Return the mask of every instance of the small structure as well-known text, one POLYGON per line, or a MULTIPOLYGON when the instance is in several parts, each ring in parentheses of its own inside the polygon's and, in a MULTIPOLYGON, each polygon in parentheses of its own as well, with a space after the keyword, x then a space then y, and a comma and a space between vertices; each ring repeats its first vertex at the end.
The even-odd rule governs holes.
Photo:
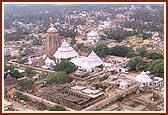
POLYGON ((128 87, 128 83, 124 80, 122 80, 119 84, 119 88, 124 89, 128 87))
POLYGON ((88 33, 87 36, 87 41, 91 43, 95 43, 93 42, 98 43, 99 41, 99 36, 97 32, 93 31, 92 31, 88 33))
POLYGON ((143 84, 144 85, 149 85, 152 81, 148 75, 147 76, 146 72, 142 71, 144 72, 140 72, 142 73, 138 75, 135 77, 135 80, 143 84))
POLYGON ((69 60, 70 59, 78 56, 78 53, 65 41, 60 45, 62 46, 58 48, 58 49, 53 56, 55 57, 56 63, 58 63, 62 60, 69 60))
POLYGON ((44 59, 48 58, 47 57, 45 53, 42 57, 44 59))
POLYGON ((42 68, 47 69, 53 69, 53 66, 56 65, 54 60, 53 60, 48 57, 47 57, 45 61, 45 65, 43 66, 42 67, 42 68))
POLYGON ((152 85, 159 86, 163 85, 163 78, 159 77, 154 77, 152 83, 154 84, 152 85))

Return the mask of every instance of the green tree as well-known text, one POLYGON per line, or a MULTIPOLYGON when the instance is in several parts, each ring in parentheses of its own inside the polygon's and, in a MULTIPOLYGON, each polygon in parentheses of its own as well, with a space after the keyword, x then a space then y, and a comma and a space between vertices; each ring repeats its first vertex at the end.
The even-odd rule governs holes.
POLYGON ((145 71, 147 68, 147 63, 143 61, 141 57, 137 57, 135 58, 131 60, 130 60, 126 66, 130 68, 128 69, 131 71, 145 71))
POLYGON ((77 44, 78 47, 81 51, 86 52, 90 52, 94 49, 92 47, 84 46, 80 44, 77 44))
POLYGON ((13 70, 11 71, 10 72, 11 76, 15 77, 17 79, 23 77, 23 74, 21 73, 17 70, 13 70))
POLYGON ((22 93, 17 92, 16 91, 14 95, 20 99, 26 101, 27 100, 27 96, 22 94, 22 93))
POLYGON ((70 78, 69 77, 66 73, 67 72, 62 72, 64 71, 60 72, 56 72, 48 76, 47 80, 47 84, 58 84, 70 82, 70 78))
POLYGON ((152 52, 147 54, 147 58, 152 59, 163 59, 165 57, 161 54, 159 54, 155 52, 152 52))
POLYGON ((154 60, 149 63, 148 64, 148 71, 152 72, 151 73, 151 74, 155 74, 153 75, 160 77, 164 77, 164 61, 161 59, 158 59, 154 60))
POLYGON ((136 32, 132 31, 132 32, 122 29, 116 29, 118 30, 110 29, 106 29, 104 32, 107 36, 108 39, 112 39, 117 41, 120 42, 126 37, 131 36, 136 34, 136 32))
POLYGON ((147 39, 152 37, 152 33, 144 33, 142 37, 144 38, 142 39, 147 39))
POLYGON ((24 76, 32 78, 32 77, 36 75, 36 71, 35 73, 31 68, 26 68, 24 74, 24 76))
MULTIPOLYGON (((9 71, 7 70, 11 71, 9 72, 11 76, 15 77, 17 79, 23 77, 23 74, 21 73, 17 70, 11 65, 10 66, 6 66, 6 63, 5 66, 5 71, 9 71)), ((7 74, 6 73, 6 75, 7 75, 7 74)))
POLYGON ((54 105, 56 106, 49 107, 48 110, 51 111, 66 111, 66 109, 62 106, 54 105))
POLYGON ((61 62, 57 64, 56 63, 55 70, 56 71, 58 72, 59 71, 64 71, 68 74, 73 72, 77 70, 77 68, 74 63, 70 62, 67 62, 63 61, 61 62))
POLYGON ((109 54, 109 49, 106 44, 102 43, 98 43, 100 44, 97 44, 94 50, 94 51, 98 56, 103 58, 104 57, 109 54))
POLYGON ((138 55, 134 52, 130 52, 126 54, 127 59, 128 58, 131 58, 136 56, 138 55))
POLYGON ((28 99, 26 95, 21 95, 19 98, 22 100, 27 101, 27 99, 28 99))
POLYGON ((137 49, 137 51, 139 55, 139 56, 144 57, 146 57, 148 53, 148 51, 144 48, 141 48, 137 49))
POLYGON ((110 54, 112 55, 124 57, 129 53, 134 51, 133 50, 127 47, 123 46, 115 46, 111 48, 110 49, 110 54))
POLYGON ((20 97, 22 94, 23 96, 23 94, 19 92, 15 92, 15 94, 13 94, 17 97, 20 97))
POLYGON ((23 80, 25 81, 20 81, 17 85, 21 91, 28 90, 26 89, 31 89, 34 83, 34 81, 32 80, 23 80))

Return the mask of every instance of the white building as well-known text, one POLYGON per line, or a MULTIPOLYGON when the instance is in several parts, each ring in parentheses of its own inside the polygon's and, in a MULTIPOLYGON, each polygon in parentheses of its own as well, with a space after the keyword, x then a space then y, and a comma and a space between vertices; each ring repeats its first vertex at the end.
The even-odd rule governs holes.
POLYGON ((142 73, 138 75, 135 77, 135 80, 139 82, 144 85, 148 85, 152 82, 152 78, 151 80, 150 77, 145 73, 147 72, 142 71, 144 72, 140 72, 142 73))
POLYGON ((56 65, 54 60, 53 60, 48 57, 47 57, 45 61, 45 65, 41 67, 43 68, 46 69, 51 69, 52 70, 54 68, 52 67, 56 65))
POLYGON ((91 71, 93 67, 95 67, 99 66, 103 64, 103 61, 92 51, 88 57, 84 57, 80 56, 82 57, 72 58, 70 61, 76 65, 77 67, 78 65, 78 69, 83 69, 87 71, 91 71))
POLYGON ((58 49, 53 56, 55 57, 56 63, 60 62, 62 60, 67 60, 78 56, 78 53, 65 41, 60 45, 62 46, 58 48, 58 49))
POLYGON ((124 89, 128 87, 128 83, 124 80, 122 80, 119 84, 119 88, 124 89))
POLYGON ((87 34, 87 41, 91 43, 95 43, 99 42, 100 37, 99 36, 97 32, 93 31, 92 31, 88 33, 87 34))

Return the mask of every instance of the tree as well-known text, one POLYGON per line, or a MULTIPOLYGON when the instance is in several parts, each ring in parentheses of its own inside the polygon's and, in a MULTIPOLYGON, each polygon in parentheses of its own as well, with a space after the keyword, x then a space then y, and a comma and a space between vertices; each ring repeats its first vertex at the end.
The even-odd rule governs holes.
POLYGON ((26 68, 24 74, 26 77, 30 77, 31 78, 36 75, 36 71, 35 73, 31 68, 26 68))
POLYGON ((32 80, 23 80, 25 81, 20 81, 17 85, 20 89, 22 91, 29 89, 31 89, 34 83, 34 81, 32 80))
POLYGON ((155 52, 152 52, 147 54, 147 58, 152 59, 164 59, 164 56, 161 54, 159 54, 155 52))
POLYGON ((22 93, 17 92, 16 91, 14 95, 20 99, 26 101, 27 100, 27 96, 22 94, 22 93))
POLYGON ((75 64, 71 62, 67 62, 63 61, 61 62, 57 64, 56 63, 55 70, 56 71, 58 72, 59 71, 64 71, 68 74, 73 72, 77 70, 77 68, 75 64))
MULTIPOLYGON (((17 70, 11 65, 10 66, 6 66, 6 63, 5 66, 5 70, 7 73, 8 69, 10 71, 9 74, 17 79, 23 77, 23 74, 21 73, 17 70)), ((6 75, 7 75, 7 74, 6 73, 6 75)))
POLYGON ((107 35, 107 39, 112 39, 117 41, 120 42, 126 37, 131 36, 136 34, 133 30, 132 32, 122 29, 116 29, 118 30, 111 29, 107 29, 104 31, 105 32, 103 33, 107 35))
POLYGON ((47 109, 50 111, 66 111, 66 109, 62 106, 54 105, 56 106, 50 107, 47 109))
POLYGON ((19 73, 19 71, 17 70, 14 70, 10 71, 11 76, 15 77, 17 79, 23 77, 23 74, 19 73))
POLYGON ((149 63, 148 64, 148 71, 152 72, 151 73, 151 74, 155 74, 153 75, 160 77, 164 77, 164 61, 161 59, 158 59, 154 60, 149 63))
POLYGON ((139 48, 140 49, 137 49, 138 54, 139 52, 139 56, 143 57, 147 56, 148 51, 144 48, 139 48))
POLYGON ((126 54, 127 59, 128 58, 131 58, 136 56, 138 55, 134 52, 130 52, 126 54))
POLYGON ((77 44, 78 47, 81 51, 86 52, 90 52, 94 49, 92 47, 84 46, 80 44, 77 44))
POLYGON ((98 43, 100 44, 97 44, 94 50, 94 51, 98 56, 103 58, 104 57, 109 54, 109 49, 106 44, 102 43, 98 43))
POLYGON ((145 71, 147 68, 147 63, 142 60, 141 57, 137 57, 129 61, 127 65, 125 66, 129 67, 129 70, 132 71, 145 71))
POLYGON ((142 39, 147 39, 152 37, 152 33, 144 33, 142 37, 144 38, 142 39))
POLYGON ((67 72, 62 72, 64 71, 60 72, 56 72, 48 76, 47 80, 47 84, 57 84, 66 83, 70 82, 70 79, 66 73, 67 72))
POLYGON ((124 46, 115 46, 111 48, 110 49, 110 54, 112 55, 124 57, 129 53, 134 51, 129 48, 124 46))

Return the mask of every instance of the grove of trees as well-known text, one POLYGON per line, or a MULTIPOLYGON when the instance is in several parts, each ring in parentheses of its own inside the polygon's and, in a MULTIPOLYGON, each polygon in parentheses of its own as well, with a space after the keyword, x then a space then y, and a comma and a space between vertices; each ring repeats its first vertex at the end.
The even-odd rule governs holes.
POLYGON ((144 60, 140 57, 137 57, 135 58, 131 60, 130 60, 126 66, 129 67, 130 72, 131 71, 150 71, 151 73, 152 74, 158 77, 164 77, 164 63, 163 59, 158 59, 150 61, 152 62, 148 62, 142 61, 144 60))
POLYGON ((18 82, 17 87, 20 89, 18 90, 24 91, 28 89, 31 89, 34 83, 34 81, 30 79, 29 80, 25 80, 18 82))
POLYGON ((52 84, 57 84, 66 83, 70 82, 70 78, 69 77, 66 73, 67 72, 62 71, 60 72, 56 72, 48 76, 47 80, 47 84, 51 85, 52 84))
POLYGON ((54 105, 56 106, 49 107, 48 110, 49 111, 66 111, 66 109, 62 106, 54 105))
POLYGON ((64 71, 68 74, 73 72, 77 70, 77 68, 75 64, 71 62, 69 62, 61 61, 60 63, 56 64, 55 69, 55 71, 58 71, 56 72, 60 71, 64 71))

